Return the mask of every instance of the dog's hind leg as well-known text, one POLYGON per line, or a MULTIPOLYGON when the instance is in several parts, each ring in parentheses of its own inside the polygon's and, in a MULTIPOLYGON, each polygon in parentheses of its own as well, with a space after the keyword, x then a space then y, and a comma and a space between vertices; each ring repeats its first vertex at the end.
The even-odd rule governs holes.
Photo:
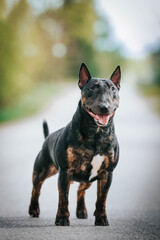
POLYGON ((77 205, 76 214, 77 218, 85 219, 88 218, 87 210, 85 204, 85 198, 84 200, 85 194, 85 190, 88 189, 91 185, 91 183, 89 183, 81 182, 78 188, 77 195, 77 205))
POLYGON ((38 199, 39 201, 40 192, 42 185, 46 179, 54 175, 58 172, 54 165, 51 161, 46 161, 44 166, 43 162, 44 162, 40 154, 39 155, 36 160, 34 167, 33 176, 32 175, 33 188, 32 193, 31 200, 29 208, 29 215, 33 217, 39 217, 40 211, 39 204, 38 199), (39 162, 41 164, 36 164, 39 162))

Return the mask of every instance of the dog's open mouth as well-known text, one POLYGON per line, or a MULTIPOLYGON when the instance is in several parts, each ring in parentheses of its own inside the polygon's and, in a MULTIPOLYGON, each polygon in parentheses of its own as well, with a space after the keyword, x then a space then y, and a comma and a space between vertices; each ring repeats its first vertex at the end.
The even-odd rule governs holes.
POLYGON ((93 113, 93 111, 92 110, 88 108, 87 111, 94 119, 97 124, 98 125, 102 126, 106 126, 108 123, 109 119, 113 116, 114 112, 108 115, 101 115, 93 113))

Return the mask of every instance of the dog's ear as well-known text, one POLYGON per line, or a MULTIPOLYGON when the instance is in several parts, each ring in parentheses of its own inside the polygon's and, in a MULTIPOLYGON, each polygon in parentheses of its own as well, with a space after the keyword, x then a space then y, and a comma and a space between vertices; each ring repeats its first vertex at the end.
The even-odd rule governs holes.
POLYGON ((84 63, 82 63, 79 71, 79 80, 78 84, 81 90, 83 87, 83 86, 87 84, 87 83, 91 78, 91 76, 87 67, 84 63))
POLYGON ((117 66, 117 67, 113 73, 110 78, 114 84, 115 84, 119 91, 120 87, 121 73, 120 66, 117 66))

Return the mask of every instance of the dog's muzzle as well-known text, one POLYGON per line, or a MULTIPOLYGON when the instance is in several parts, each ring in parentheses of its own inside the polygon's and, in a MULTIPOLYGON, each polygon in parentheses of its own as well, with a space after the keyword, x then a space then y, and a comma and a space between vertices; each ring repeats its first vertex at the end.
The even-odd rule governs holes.
POLYGON ((106 126, 108 124, 109 120, 114 114, 114 112, 110 113, 112 114, 107 115, 103 115, 92 113, 94 112, 90 109, 87 109, 87 111, 94 119, 97 125, 102 126, 106 126))

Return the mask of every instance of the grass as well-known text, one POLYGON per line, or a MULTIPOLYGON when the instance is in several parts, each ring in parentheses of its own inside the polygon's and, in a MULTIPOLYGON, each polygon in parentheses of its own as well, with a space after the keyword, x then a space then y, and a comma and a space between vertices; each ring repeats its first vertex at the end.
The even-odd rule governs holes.
POLYGON ((152 97, 160 97, 160 87, 156 86, 157 85, 153 85, 149 84, 151 85, 142 85, 140 86, 142 91, 145 96, 152 97))
POLYGON ((146 84, 139 84, 140 89, 143 95, 148 98, 152 106, 153 110, 159 114, 160 114, 160 86, 159 86, 152 84, 144 85, 146 84))
POLYGON ((29 93, 24 95, 19 99, 11 104, 11 105, 4 109, 0 109, 0 123, 8 122, 9 121, 18 119, 28 117, 34 114, 44 107, 49 100, 60 91, 62 84, 63 83, 40 83, 39 85, 32 89, 29 93))

